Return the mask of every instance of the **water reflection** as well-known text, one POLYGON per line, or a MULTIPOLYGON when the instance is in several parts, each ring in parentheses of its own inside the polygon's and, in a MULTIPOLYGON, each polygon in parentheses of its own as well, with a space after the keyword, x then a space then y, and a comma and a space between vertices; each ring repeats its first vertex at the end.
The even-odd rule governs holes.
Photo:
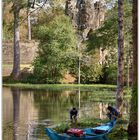
POLYGON ((100 116, 100 117, 98 118, 103 119, 103 111, 104 105, 103 107, 103 102, 100 102, 99 104, 100 116))
POLYGON ((12 88, 11 91, 13 98, 13 140, 17 140, 18 132, 18 128, 19 118, 20 104, 20 93, 19 89, 16 89, 12 88))
POLYGON ((80 86, 78 89, 78 94, 79 98, 78 99, 79 105, 79 109, 78 114, 79 118, 81 118, 81 114, 80 105, 81 107, 80 103, 81 93, 80 86))
MULTIPOLYGON (((44 140, 48 139, 43 129, 47 126, 53 125, 61 123, 65 121, 69 121, 69 110, 74 106, 79 109, 79 117, 80 119, 92 117, 93 118, 97 118, 104 119, 106 116, 106 108, 108 105, 108 103, 112 103, 113 105, 114 101, 113 100, 115 95, 114 92, 110 91, 105 92, 103 91, 81 91, 81 89, 75 90, 64 91, 64 90, 60 91, 42 90, 24 90, 13 88, 12 89, 8 88, 3 88, 3 131, 4 129, 3 136, 3 140, 27 140, 40 139, 44 140), (103 95, 107 97, 106 101, 103 100, 104 96, 103 95), (110 102, 107 99, 109 99, 111 98, 110 102)), ((129 107, 126 104, 125 107, 129 107)), ((127 111, 124 112, 127 113, 127 111)))
POLYGON ((105 103, 101 101, 99 103, 99 114, 100 112, 99 118, 101 119, 105 119, 106 117, 107 112, 107 108, 109 105, 109 103, 105 103))

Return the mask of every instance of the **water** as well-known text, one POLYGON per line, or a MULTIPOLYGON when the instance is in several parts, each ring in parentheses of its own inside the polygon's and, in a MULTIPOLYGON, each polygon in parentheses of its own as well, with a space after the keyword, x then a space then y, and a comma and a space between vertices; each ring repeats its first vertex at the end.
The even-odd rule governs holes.
MULTIPOLYGON (((109 104, 114 106, 115 100, 115 91, 101 90, 96 91, 91 91, 85 90, 87 91, 75 90, 61 90, 57 91, 47 90, 26 90, 14 88, 9 88, 3 87, 3 140, 48 140, 48 138, 44 131, 45 127, 52 127, 63 122, 69 121, 69 111, 72 107, 76 107, 79 111, 79 119, 86 118, 99 118, 103 119, 106 118, 106 108, 109 104)), ((128 109, 129 107, 127 102, 124 107, 124 115, 128 115, 128 109)))

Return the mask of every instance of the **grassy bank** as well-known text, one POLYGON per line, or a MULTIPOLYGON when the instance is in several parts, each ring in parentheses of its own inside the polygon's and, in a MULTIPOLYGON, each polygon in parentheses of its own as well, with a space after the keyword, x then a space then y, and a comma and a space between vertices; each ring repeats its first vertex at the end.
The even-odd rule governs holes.
POLYGON ((59 90, 59 89, 63 90, 68 89, 78 90, 79 88, 84 90, 88 89, 89 90, 94 90, 92 89, 96 90, 97 88, 97 90, 101 89, 112 90, 116 90, 116 85, 112 85, 96 84, 83 84, 77 85, 79 84, 28 84, 19 83, 15 84, 3 84, 4 87, 13 87, 25 89, 52 89, 59 90))

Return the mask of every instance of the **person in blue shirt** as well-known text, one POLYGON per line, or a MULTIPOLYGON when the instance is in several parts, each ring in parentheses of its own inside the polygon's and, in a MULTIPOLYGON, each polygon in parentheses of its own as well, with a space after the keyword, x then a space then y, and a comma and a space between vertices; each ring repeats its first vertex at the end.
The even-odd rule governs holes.
POLYGON ((72 108, 70 111, 70 119, 72 123, 75 122, 76 123, 77 122, 77 118, 78 112, 76 108, 72 108))
POLYGON ((116 120, 118 118, 119 114, 119 113, 114 107, 110 106, 107 107, 108 112, 107 116, 108 116, 110 120, 116 120))

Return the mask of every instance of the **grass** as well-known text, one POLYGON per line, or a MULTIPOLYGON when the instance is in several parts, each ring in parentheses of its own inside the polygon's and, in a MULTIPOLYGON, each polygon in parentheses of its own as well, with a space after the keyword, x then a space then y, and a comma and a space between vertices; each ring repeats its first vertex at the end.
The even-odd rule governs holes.
MULTIPOLYGON (((2 64, 2 73, 3 77, 8 76, 11 74, 13 66, 13 64, 2 64)), ((21 64, 20 67, 22 71, 24 68, 30 68, 31 66, 31 64, 21 64)))
POLYGON ((69 122, 60 124, 60 125, 54 128, 54 130, 58 133, 63 133, 67 131, 68 129, 73 128, 79 128, 80 129, 88 127, 94 127, 98 125, 100 125, 109 121, 106 119, 107 120, 103 120, 96 118, 87 118, 82 120, 77 120, 79 121, 75 124, 69 122))
MULTIPOLYGON (((73 128, 78 128, 80 129, 90 127, 95 127, 99 125, 103 124, 109 121, 108 119, 100 120, 102 119, 94 118, 87 118, 83 120, 79 120, 76 125, 69 123, 65 123, 61 124, 53 129, 58 133, 65 133, 68 129, 73 128)), ((127 131, 127 127, 128 121, 127 121, 124 119, 119 119, 117 122, 116 126, 113 128, 112 132, 108 134, 108 137, 112 139, 117 138, 122 138, 127 139, 128 135, 127 131)))
MULTIPOLYGON (((27 67, 31 67, 31 64, 21 64, 20 67, 22 68, 27 67)), ((13 64, 2 64, 2 67, 7 67, 5 68, 9 67, 13 67, 13 64)))
POLYGON ((111 85, 95 84, 90 85, 92 84, 87 85, 89 84, 79 84, 81 85, 75 84, 27 84, 29 83, 25 84, 21 83, 8 84, 4 83, 3 86, 6 87, 13 87, 27 89, 48 89, 63 90, 70 89, 74 90, 78 90, 79 88, 84 90, 88 90, 89 92, 89 90, 98 89, 96 90, 100 89, 115 90, 116 90, 116 85, 111 85))
MULTIPOLYGON (((65 133, 68 129, 73 128, 77 128, 81 129, 89 127, 95 127, 99 125, 103 124, 109 121, 108 119, 100 120, 102 119, 94 118, 86 118, 83 120, 79 120, 77 124, 77 126, 73 124, 69 123, 65 123, 61 124, 53 129, 58 133, 65 133)), ((129 139, 133 140, 137 140, 137 136, 129 136, 127 131, 127 127, 129 122, 126 118, 119 118, 116 125, 111 132, 112 133, 110 133, 106 136, 110 139, 115 140, 121 139, 122 140, 128 140, 128 136, 129 138, 129 139)))

